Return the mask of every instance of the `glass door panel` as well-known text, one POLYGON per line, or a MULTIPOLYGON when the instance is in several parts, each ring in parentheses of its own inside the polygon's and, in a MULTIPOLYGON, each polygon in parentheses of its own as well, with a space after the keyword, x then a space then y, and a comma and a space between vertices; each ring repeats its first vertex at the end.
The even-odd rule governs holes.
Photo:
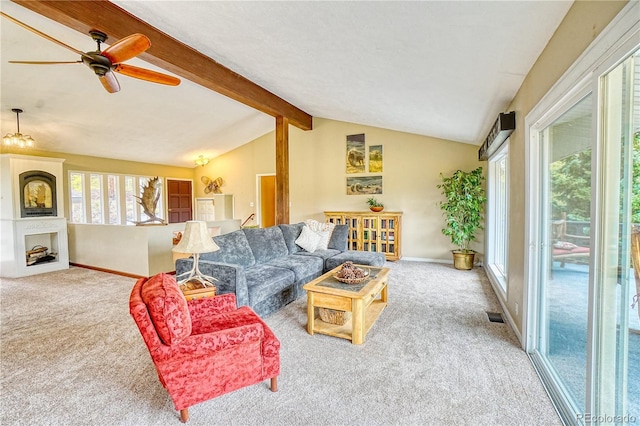
POLYGON ((540 132, 543 163, 541 172, 543 178, 541 242, 542 256, 538 297, 538 339, 537 346, 541 356, 563 395, 575 412, 583 413, 586 405, 587 361, 589 298, 589 291, 592 271, 590 266, 591 234, 591 167, 592 95, 588 94, 540 132))
POLYGON ((640 292, 640 275, 636 274, 639 265, 633 265, 632 242, 635 232, 640 232, 640 50, 602 77, 603 104, 601 157, 607 161, 601 165, 601 171, 605 184, 599 209, 601 219, 603 255, 598 257, 598 283, 596 297, 595 345, 594 392, 594 410, 600 416, 633 417, 640 420, 640 315, 636 304, 632 310, 634 295, 640 292))

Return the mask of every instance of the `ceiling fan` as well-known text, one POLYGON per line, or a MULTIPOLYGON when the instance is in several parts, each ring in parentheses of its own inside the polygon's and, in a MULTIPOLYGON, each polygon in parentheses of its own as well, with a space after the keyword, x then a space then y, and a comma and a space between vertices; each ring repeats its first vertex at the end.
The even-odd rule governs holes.
POLYGON ((122 63, 146 51, 151 45, 150 41, 144 34, 133 34, 115 42, 105 49, 101 51, 101 44, 107 40, 107 35, 97 30, 92 30, 88 32, 97 44, 97 51, 82 52, 0 11, 0 15, 20 26, 40 36, 80 55, 81 61, 9 61, 10 63, 43 65, 83 63, 93 70, 108 93, 116 93, 121 89, 114 72, 142 80, 173 86, 180 84, 180 79, 166 74, 122 63))

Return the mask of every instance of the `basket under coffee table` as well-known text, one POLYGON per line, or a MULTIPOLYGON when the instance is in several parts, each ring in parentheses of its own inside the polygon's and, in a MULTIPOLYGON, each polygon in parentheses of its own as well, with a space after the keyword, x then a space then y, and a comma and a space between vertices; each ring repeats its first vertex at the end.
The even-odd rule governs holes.
POLYGON ((363 282, 359 284, 351 284, 343 283, 335 279, 334 275, 340 270, 341 265, 303 286, 307 293, 307 307, 308 319, 307 330, 309 334, 319 333, 351 340, 353 344, 360 344, 364 343, 366 335, 377 319, 382 311, 387 305, 387 289, 389 268, 372 267, 364 265, 355 265, 370 271, 369 277, 363 282), (342 324, 334 324, 322 321, 317 313, 320 308, 338 311, 351 312, 351 319, 342 324))

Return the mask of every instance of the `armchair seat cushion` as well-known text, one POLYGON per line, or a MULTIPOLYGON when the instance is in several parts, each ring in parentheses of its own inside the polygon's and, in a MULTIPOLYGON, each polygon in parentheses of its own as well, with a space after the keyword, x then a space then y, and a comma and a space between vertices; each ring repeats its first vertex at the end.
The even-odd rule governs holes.
POLYGON ((178 343, 192 334, 192 325, 189 310, 186 299, 177 284, 173 275, 161 273, 156 275, 144 283, 141 292, 142 299, 147 306, 151 318, 162 341, 167 345, 173 345, 178 343))
POLYGON ((193 335, 212 333, 223 330, 231 330, 238 329, 239 327, 251 324, 259 324, 261 332, 262 330, 262 325, 257 316, 249 307, 245 306, 231 311, 199 318, 192 321, 193 325, 193 335))

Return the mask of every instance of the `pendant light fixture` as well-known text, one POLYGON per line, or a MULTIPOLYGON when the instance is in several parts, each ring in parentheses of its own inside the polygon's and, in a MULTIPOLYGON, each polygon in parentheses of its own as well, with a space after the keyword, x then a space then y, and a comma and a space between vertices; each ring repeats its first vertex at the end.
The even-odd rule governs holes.
POLYGON ((209 159, 203 156, 204 155, 199 155, 197 159, 194 161, 195 165, 202 166, 204 166, 209 163, 209 159))
POLYGON ((27 135, 23 135, 20 133, 19 114, 23 112, 23 110, 18 108, 13 108, 12 111, 16 113, 17 123, 17 132, 13 134, 9 133, 3 137, 3 141, 4 145, 9 146, 13 146, 23 148, 33 147, 35 142, 31 136, 27 135))

